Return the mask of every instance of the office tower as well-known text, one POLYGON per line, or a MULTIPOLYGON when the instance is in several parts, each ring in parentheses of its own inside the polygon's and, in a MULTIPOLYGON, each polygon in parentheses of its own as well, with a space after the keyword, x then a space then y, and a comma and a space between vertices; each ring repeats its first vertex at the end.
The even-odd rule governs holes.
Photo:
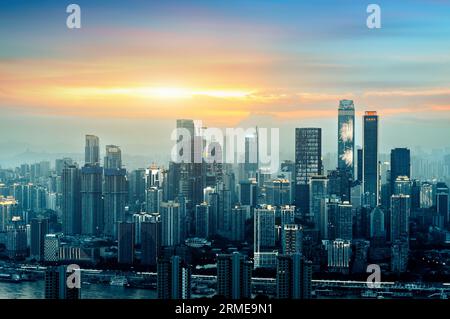
POLYGON ((282 251, 283 255, 289 255, 297 253, 302 253, 303 230, 301 226, 296 224, 285 224, 282 228, 282 251))
POLYGON ((209 207, 209 231, 211 236, 213 236, 217 234, 218 226, 218 220, 219 200, 219 196, 217 192, 212 192, 214 193, 207 193, 205 201, 208 203, 209 207))
POLYGON ((63 167, 61 180, 62 200, 62 228, 65 235, 72 235, 81 234, 81 176, 79 168, 74 165, 63 167))
POLYGON ((142 212, 140 213, 136 213, 132 215, 132 222, 133 222, 135 226, 134 230, 135 236, 135 244, 137 245, 141 244, 141 225, 142 223, 152 219, 153 217, 159 215, 157 214, 150 214, 142 212))
POLYGON ((363 190, 364 204, 375 208, 379 202, 379 188, 378 165, 378 114, 374 111, 367 111, 363 118, 363 190))
POLYGON ((263 251, 265 249, 273 248, 275 245, 275 216, 276 212, 275 207, 263 205, 254 210, 254 238, 255 252, 263 251))
POLYGON ((326 199, 325 206, 325 210, 322 220, 321 218, 321 223, 320 227, 319 232, 322 236, 321 238, 326 239, 333 240, 337 238, 339 214, 339 206, 341 202, 339 198, 335 196, 333 196, 326 199))
POLYGON ((49 220, 46 218, 35 218, 31 220, 30 233, 31 238, 30 253, 30 257, 39 261, 43 260, 44 256, 44 241, 45 237, 49 231, 49 220))
POLYGON ((146 189, 145 196, 146 194, 146 212, 149 213, 159 213, 160 209, 160 205, 163 200, 163 190, 155 186, 151 187, 146 189))
POLYGON ((295 222, 295 206, 291 206, 287 205, 279 208, 280 210, 280 223, 282 227, 287 224, 294 224, 295 222))
POLYGON ((103 169, 99 166, 84 166, 81 170, 81 217, 82 215, 81 223, 81 231, 83 235, 98 235, 102 233, 104 225, 103 214, 102 189, 102 183, 103 169))
POLYGON ((362 148, 358 148, 357 151, 357 181, 361 182, 362 184, 363 178, 363 150, 362 148))
POLYGON ((133 171, 130 176, 130 181, 129 185, 130 189, 130 202, 132 211, 137 212, 142 212, 142 207, 145 202, 145 193, 146 189, 145 184, 145 169, 141 168, 133 171))
POLYGON ((164 196, 164 201, 174 200, 177 195, 180 194, 181 168, 181 164, 173 162, 169 162, 169 169, 167 175, 167 179, 166 183, 167 187, 167 193, 165 189, 164 196))
POLYGON ((190 299, 191 295, 191 267, 185 264, 182 260, 180 256, 165 256, 157 260, 157 289, 158 299, 190 299))
POLYGON ((448 186, 444 183, 439 181, 436 185, 436 207, 437 215, 442 217, 443 218, 444 226, 448 228, 450 220, 449 213, 449 190, 448 186))
POLYGON ((122 159, 121 150, 119 146, 111 145, 107 145, 106 148, 106 155, 104 159, 104 168, 107 169, 121 169, 122 167, 122 159))
POLYGON ((386 235, 385 226, 385 215, 384 213, 378 205, 377 207, 372 210, 370 214, 370 235, 371 239, 385 239, 386 235))
POLYGON ((356 239, 352 242, 354 246, 354 256, 352 268, 352 273, 364 273, 367 271, 368 259, 370 245, 370 241, 362 239, 356 239))
POLYGON ((400 273, 405 272, 407 271, 409 252, 409 245, 407 240, 395 240, 392 245, 391 250, 391 271, 400 273))
POLYGON ((217 224, 218 232, 224 236, 229 232, 230 226, 230 217, 232 206, 232 192, 225 183, 218 183, 216 188, 218 193, 218 211, 217 224))
POLYGON ((350 189, 350 193, 351 201, 353 209, 358 209, 361 207, 362 203, 362 186, 360 182, 356 181, 350 189))
POLYGON ((351 201, 351 186, 353 182, 352 177, 348 170, 342 170, 338 169, 329 171, 327 175, 328 181, 328 186, 327 190, 329 195, 335 195, 343 201, 351 201))
POLYGON ((266 204, 276 206, 281 206, 290 205, 292 201, 291 200, 291 184, 290 180, 283 178, 278 178, 267 181, 264 185, 266 197, 266 204))
POLYGON ((91 135, 86 135, 85 140, 85 165, 92 165, 90 166, 96 165, 100 165, 99 143, 99 139, 97 136, 91 135))
POLYGON ((423 208, 429 208, 433 206, 433 186, 431 183, 427 182, 423 182, 420 189, 420 207, 423 208))
POLYGON ((60 176, 62 175, 62 171, 65 166, 69 166, 73 165, 73 160, 70 158, 66 157, 64 158, 55 160, 55 171, 58 176, 60 176))
POLYGON ((412 191, 412 183, 408 176, 398 176, 394 182, 393 184, 392 193, 394 195, 410 195, 411 197, 412 191))
POLYGON ((59 252, 61 243, 61 239, 59 234, 46 234, 44 240, 44 260, 47 262, 57 263, 60 259, 59 252))
POLYGON ((231 254, 217 254, 217 295, 227 299, 238 299, 251 298, 252 292, 251 287, 252 263, 243 255, 238 252, 234 252, 231 254))
POLYGON ((26 229, 22 226, 9 226, 6 235, 6 242, 5 246, 8 257, 12 259, 20 258, 21 260, 27 256, 27 238, 26 229))
POLYGON ((180 228, 182 223, 180 213, 180 204, 172 201, 167 202, 162 202, 160 207, 161 211, 160 213, 161 219, 162 235, 161 242, 162 246, 175 246, 181 244, 181 239, 180 228))
POLYGON ((250 207, 246 206, 236 205, 231 211, 231 226, 229 239, 232 241, 241 242, 245 241, 245 225, 247 217, 250 213, 250 207))
POLYGON ((140 225, 141 235, 141 247, 142 251, 141 260, 141 264, 148 266, 156 266, 159 253, 161 245, 161 224, 159 215, 154 215, 150 220, 142 222, 140 225))
POLYGON ((134 260, 135 233, 134 223, 122 222, 118 222, 118 264, 133 264, 134 260))
POLYGON ((421 185, 419 180, 415 179, 412 181, 411 192, 411 211, 415 211, 419 210, 420 206, 420 195, 421 185))
POLYGON ((256 180, 252 178, 249 179, 240 181, 239 184, 239 203, 242 205, 248 205, 254 208, 257 204, 257 189, 258 189, 256 180))
POLYGON ((409 228, 410 206, 410 195, 392 195, 391 200, 391 210, 390 229, 391 242, 405 238, 408 238, 409 234, 409 228))
POLYGON ((321 175, 322 171, 321 136, 321 128, 296 128, 295 146, 296 144, 295 155, 296 171, 295 175, 296 181, 296 188, 295 205, 307 219, 312 220, 312 216, 310 216, 309 207, 309 181, 312 176, 321 175))
POLYGON ((13 215, 18 205, 18 203, 14 197, 6 197, 0 196, 0 231, 5 231, 7 230, 7 226, 12 218, 13 215))
POLYGON ((354 166, 355 132, 355 113, 354 104, 352 100, 341 100, 339 105, 338 114, 338 170, 349 173, 350 179, 353 180, 354 174, 354 166))
POLYGON ((52 267, 48 267, 45 272, 45 299, 80 299, 81 289, 76 287, 70 288, 67 282, 71 274, 68 270, 67 266, 62 265, 60 266, 52 267))
MULTIPOLYGON (((125 210, 127 203, 127 190, 128 188, 125 169, 115 168, 104 169, 103 206, 103 234, 108 237, 117 239, 117 223, 121 221, 126 221, 125 210)), ((98 197, 96 197, 97 201, 98 197)))
POLYGON ((390 157, 391 159, 390 165, 391 167, 391 186, 392 194, 394 194, 394 185, 398 177, 403 176, 411 178, 411 167, 410 150, 406 148, 396 148, 391 151, 390 157))
POLYGON ((196 237, 203 238, 208 238, 209 236, 209 210, 210 206, 205 202, 195 206, 195 231, 196 237))
POLYGON ((277 258, 276 285, 276 299, 311 299, 312 283, 312 266, 311 262, 305 261, 300 253, 295 253, 291 255, 279 255, 277 258))
POLYGON ((325 212, 325 202, 327 197, 328 191, 328 178, 325 176, 318 176, 320 175, 311 177, 309 185, 310 189, 310 196, 309 201, 310 209, 310 213, 313 217, 315 227, 319 232, 319 238, 323 238, 324 234, 320 232, 321 227, 320 227, 323 223, 322 219, 324 218, 325 212))
POLYGON ((352 205, 348 202, 343 202, 338 204, 337 211, 337 215, 335 219, 336 224, 336 237, 345 240, 349 240, 349 241, 353 239, 352 232, 353 228, 352 211, 352 205))
POLYGON ((328 263, 327 263, 329 271, 345 273, 348 273, 351 256, 352 253, 351 248, 351 241, 347 240, 339 239, 333 240, 324 240, 323 242, 328 258, 328 263))

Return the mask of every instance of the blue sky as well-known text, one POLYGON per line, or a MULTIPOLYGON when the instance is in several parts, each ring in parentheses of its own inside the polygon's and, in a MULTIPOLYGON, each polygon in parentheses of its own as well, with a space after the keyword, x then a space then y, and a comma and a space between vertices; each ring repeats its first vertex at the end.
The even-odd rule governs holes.
MULTIPOLYGON (((332 1, 255 0, 207 1, 72 1, 80 5, 82 12, 82 29, 67 30, 65 8, 71 1, 14 1, 1 1, 0 20, 0 109, 3 115, 0 119, 0 133, 6 146, 19 145, 33 149, 60 152, 81 148, 84 133, 102 134, 105 141, 123 145, 131 153, 137 153, 150 144, 161 149, 170 142, 169 133, 157 127, 172 127, 177 117, 201 118, 208 126, 269 125, 292 128, 309 125, 327 127, 324 131, 324 151, 335 151, 335 121, 339 98, 354 98, 359 117, 364 110, 376 109, 382 117, 384 141, 381 147, 385 150, 396 146, 449 147, 450 89, 450 1, 373 1, 381 7, 382 29, 371 30, 366 27, 366 7, 371 1, 350 0, 332 1), (126 134, 117 131, 117 121, 128 129, 126 134), (54 133, 68 127, 71 131, 62 137, 54 133), (412 126, 418 135, 409 134, 412 126), (143 129, 151 138, 141 135, 143 129), (127 94, 118 96, 117 91, 127 94)), ((292 139, 288 129, 285 133, 292 139)))

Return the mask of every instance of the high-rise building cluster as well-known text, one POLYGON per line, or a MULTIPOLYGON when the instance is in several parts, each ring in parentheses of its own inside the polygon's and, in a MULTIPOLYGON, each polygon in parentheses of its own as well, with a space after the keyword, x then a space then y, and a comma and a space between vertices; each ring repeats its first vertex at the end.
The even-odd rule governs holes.
POLYGON ((251 298, 257 294, 252 279, 259 274, 270 274, 276 283, 276 288, 267 293, 277 298, 305 299, 313 296, 312 277, 324 273, 350 275, 365 272, 365 264, 382 263, 385 272, 399 274, 407 272, 412 252, 421 242, 416 237, 424 232, 432 242, 438 244, 450 240, 449 189, 450 156, 445 157, 439 169, 412 153, 409 148, 394 148, 388 155, 380 153, 380 117, 376 111, 366 111, 362 117, 362 131, 357 133, 354 101, 341 100, 338 107, 337 130, 337 161, 334 169, 326 169, 324 165, 321 128, 301 127, 295 129, 294 160, 284 160, 276 172, 271 171, 260 162, 260 137, 258 128, 243 141, 244 155, 240 163, 225 163, 225 151, 219 143, 210 145, 206 158, 202 147, 207 144, 204 129, 191 119, 176 120, 176 127, 179 132, 177 155, 166 165, 152 164, 145 168, 126 170, 120 146, 106 144, 103 160, 100 155, 101 145, 98 136, 86 135, 84 163, 79 163, 68 157, 57 159, 53 168, 47 161, 22 165, 13 169, 0 169, 0 230, 8 259, 27 259, 50 266, 46 279, 46 295, 50 298, 77 298, 78 291, 67 292, 61 283, 68 276, 63 266, 74 262, 106 265, 113 267, 140 267, 157 272, 158 297, 166 299, 190 299, 198 289, 191 276, 204 265, 213 264, 216 272, 215 293, 219 296, 232 299, 251 298), (210 154, 221 154, 212 161, 207 158, 210 154), (363 145, 356 145, 357 136, 363 145))

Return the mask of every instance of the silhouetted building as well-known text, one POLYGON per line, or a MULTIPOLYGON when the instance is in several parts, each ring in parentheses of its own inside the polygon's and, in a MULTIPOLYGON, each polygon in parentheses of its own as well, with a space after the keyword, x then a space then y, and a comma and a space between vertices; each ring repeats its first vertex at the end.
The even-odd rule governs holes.
POLYGON ((312 283, 312 265, 310 261, 305 261, 300 253, 295 253, 291 255, 279 255, 277 258, 276 287, 276 299, 311 299, 312 283))
POLYGON ((228 299, 236 299, 251 298, 252 292, 251 287, 252 263, 244 256, 237 252, 230 254, 221 254, 217 255, 217 295, 221 296, 228 299))
POLYGON ((118 264, 133 264, 134 260, 135 230, 134 223, 124 222, 119 222, 118 225, 118 264))
POLYGON ((179 256, 173 256, 171 257, 163 257, 158 260, 157 269, 157 289, 158 299, 190 299, 191 295, 191 267, 185 264, 179 256))
POLYGON ((322 132, 320 128, 296 128, 295 146, 296 144, 295 153, 295 158, 296 170, 295 174, 296 188, 295 204, 296 206, 306 218, 312 220, 312 216, 310 216, 309 207, 309 181, 312 176, 321 175, 323 170, 322 165, 322 143, 321 134, 322 132))
POLYGON ((367 111, 363 118, 363 190, 364 204, 368 205, 371 207, 376 207, 379 202, 379 191, 378 156, 378 114, 374 111, 367 111))

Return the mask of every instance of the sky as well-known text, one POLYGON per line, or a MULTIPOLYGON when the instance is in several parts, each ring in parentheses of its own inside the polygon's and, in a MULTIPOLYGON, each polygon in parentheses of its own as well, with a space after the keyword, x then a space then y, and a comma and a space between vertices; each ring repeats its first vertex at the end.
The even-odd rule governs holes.
POLYGON ((122 145, 122 152, 137 155, 151 155, 169 151, 172 144, 170 134, 178 117, 202 120, 207 127, 244 127, 257 124, 261 127, 279 127, 281 131, 281 151, 288 156, 293 150, 294 127, 323 127, 324 153, 337 151, 337 108, 340 99, 354 99, 357 112, 356 142, 361 142, 361 116, 365 110, 377 110, 380 115, 380 147, 383 152, 395 147, 450 148, 450 0, 383 1, 339 0, 294 1, 290 0, 193 0, 173 1, 101 0, 43 1, 1 0, 0 8, 0 161, 28 149, 37 152, 83 152, 84 134, 98 134, 102 144, 122 145), (373 2, 381 7, 382 29, 368 29, 366 6, 373 2), (66 8, 71 2, 81 6, 81 29, 68 29, 66 8))

